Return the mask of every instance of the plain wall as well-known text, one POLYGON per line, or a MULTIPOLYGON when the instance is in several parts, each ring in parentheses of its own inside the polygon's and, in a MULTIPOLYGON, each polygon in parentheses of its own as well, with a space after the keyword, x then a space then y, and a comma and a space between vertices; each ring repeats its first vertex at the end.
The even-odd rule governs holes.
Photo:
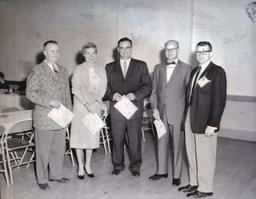
MULTIPOLYGON (((164 44, 167 40, 174 39, 180 43, 179 55, 180 59, 194 66, 198 65, 194 53, 196 44, 200 41, 207 40, 213 44, 213 61, 225 69, 228 83, 228 95, 256 97, 256 60, 255 56, 256 42, 256 24, 252 22, 245 10, 246 5, 252 1, 248 0, 127 0, 9 0, 0 2, 0 71, 4 72, 7 80, 13 80, 20 81, 26 79, 32 67, 43 60, 42 46, 45 41, 52 39, 59 41, 60 53, 59 63, 67 68, 71 76, 77 64, 83 63, 83 58, 80 53, 81 46, 90 40, 98 46, 97 64, 103 67, 108 63, 117 59, 116 42, 122 37, 129 37, 133 42, 133 57, 147 62, 149 71, 153 71, 155 65, 164 60, 164 44)), ((228 103, 223 116, 223 124, 226 129, 249 130, 255 132, 256 119, 248 116, 255 116, 256 102, 251 103, 249 110, 247 102, 232 103, 228 103), (252 123, 236 125, 241 118, 252 123), (236 111, 237 105, 243 112, 236 111), (251 113, 246 115, 247 110, 251 113)))

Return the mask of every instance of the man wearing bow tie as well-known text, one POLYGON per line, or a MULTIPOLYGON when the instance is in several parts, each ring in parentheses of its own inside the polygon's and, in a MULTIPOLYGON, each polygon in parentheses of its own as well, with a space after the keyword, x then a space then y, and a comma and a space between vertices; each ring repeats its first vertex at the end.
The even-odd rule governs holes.
POLYGON ((170 40, 165 43, 165 54, 168 62, 156 65, 154 69, 153 84, 153 88, 150 100, 154 118, 157 120, 162 120, 165 126, 167 132, 158 140, 157 165, 157 170, 155 174, 148 179, 153 180, 157 180, 168 177, 168 158, 169 154, 168 152, 170 148, 169 143, 171 138, 173 143, 173 147, 171 150, 173 154, 173 178, 172 185, 179 185, 180 181, 184 150, 184 133, 181 129, 181 125, 185 104, 185 89, 187 84, 189 80, 190 74, 192 67, 182 62, 178 58, 178 54, 179 46, 178 42, 174 40, 170 40))
POLYGON ((184 192, 189 192, 186 197, 197 198, 201 198, 213 195, 213 184, 216 161, 217 137, 216 133, 219 129, 222 114, 225 106, 226 98, 226 74, 222 67, 216 65, 211 61, 212 51, 212 46, 208 41, 198 42, 196 49, 196 56, 199 63, 199 67, 196 67, 192 70, 190 80, 186 92, 186 113, 184 117, 185 121, 185 140, 189 166, 189 185, 181 187, 177 190, 184 192))

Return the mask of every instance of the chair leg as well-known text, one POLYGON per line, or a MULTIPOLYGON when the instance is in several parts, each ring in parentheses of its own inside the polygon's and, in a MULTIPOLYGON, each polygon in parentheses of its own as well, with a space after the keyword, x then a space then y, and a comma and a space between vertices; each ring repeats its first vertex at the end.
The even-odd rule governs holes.
POLYGON ((106 137, 108 149, 108 153, 111 154, 110 144, 109 133, 107 129, 105 129, 106 131, 106 137))
POLYGON ((26 166, 27 167, 29 167, 30 163, 33 162, 33 159, 35 155, 35 151, 32 152, 34 153, 32 153, 30 158, 26 166))
POLYGON ((10 162, 9 151, 6 151, 7 159, 9 173, 11 184, 12 186, 13 184, 13 179, 12 172, 12 168, 10 162))
POLYGON ((2 150, 3 154, 2 152, 3 160, 4 174, 5 176, 7 187, 10 187, 9 181, 9 177, 7 165, 6 166, 5 152, 3 148, 2 150))
POLYGON ((103 129, 101 129, 100 132, 101 136, 103 141, 102 140, 105 152, 106 156, 108 153, 106 147, 106 143, 105 136, 103 132, 103 129))
POLYGON ((70 150, 70 156, 73 167, 75 166, 73 152, 71 148, 70 150))
POLYGON ((144 130, 142 126, 142 136, 144 143, 145 141, 145 139, 144 130))

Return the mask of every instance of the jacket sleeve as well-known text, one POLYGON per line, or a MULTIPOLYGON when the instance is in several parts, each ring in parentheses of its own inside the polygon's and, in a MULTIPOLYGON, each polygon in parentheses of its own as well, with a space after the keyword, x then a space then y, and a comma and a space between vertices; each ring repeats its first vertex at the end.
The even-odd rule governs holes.
POLYGON ((50 107, 50 100, 47 95, 46 96, 42 88, 43 86, 41 83, 40 78, 41 80, 41 74, 37 66, 35 66, 27 79, 26 92, 26 97, 35 104, 44 107, 50 107))
POLYGON ((140 100, 144 98, 150 94, 151 93, 152 85, 151 80, 148 69, 146 63, 143 63, 142 80, 142 81, 141 85, 137 91, 135 91, 136 100, 140 100))
POLYGON ((158 102, 157 99, 157 76, 159 68, 160 67, 155 66, 153 74, 152 90, 150 98, 150 101, 152 110, 156 109, 157 107, 158 102))
POLYGON ((220 67, 219 66, 213 81, 212 96, 211 111, 210 116, 208 122, 208 126, 215 127, 219 128, 219 126, 221 119, 222 113, 223 113, 226 102, 226 89, 227 85, 226 80, 226 75, 224 70, 220 67))
POLYGON ((112 70, 110 69, 112 69, 111 65, 106 65, 106 69, 105 67, 107 78, 107 88, 105 96, 106 98, 107 99, 111 101, 113 101, 113 98, 114 92, 111 85, 111 76, 112 70))

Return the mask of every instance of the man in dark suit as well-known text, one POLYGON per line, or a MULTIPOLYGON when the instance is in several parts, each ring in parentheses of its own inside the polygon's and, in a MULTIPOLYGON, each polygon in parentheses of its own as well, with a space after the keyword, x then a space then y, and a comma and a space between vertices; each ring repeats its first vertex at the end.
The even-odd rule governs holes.
POLYGON ((152 86, 150 77, 146 63, 142 61, 131 58, 132 48, 132 41, 127 38, 123 38, 118 41, 118 51, 120 54, 120 60, 115 61, 106 65, 107 81, 108 79, 106 96, 110 101, 110 114, 112 131, 113 141, 113 150, 112 157, 113 169, 112 174, 117 175, 124 169, 124 146, 127 136, 128 148, 127 146, 130 162, 129 169, 135 177, 140 175, 140 169, 142 161, 141 146, 141 131, 143 111, 143 99, 150 94, 152 86), (116 102, 121 100, 124 95, 138 108, 128 121, 114 106, 116 102))
POLYGON ((180 188, 177 190, 184 192, 189 192, 186 197, 197 198, 201 198, 213 195, 213 184, 216 161, 217 137, 216 132, 219 130, 221 118, 226 102, 226 74, 222 67, 216 65, 211 61, 212 51, 212 45, 208 42, 204 41, 198 43, 196 49, 196 55, 199 63, 199 67, 194 68, 191 73, 190 81, 187 87, 186 100, 185 129, 185 140, 189 166, 189 185, 180 188))
POLYGON ((178 58, 178 54, 179 46, 178 42, 174 40, 171 40, 165 43, 165 53, 167 60, 167 62, 156 65, 154 71, 153 84, 153 88, 150 99, 151 105, 153 111, 153 115, 156 120, 162 120, 164 124, 166 129, 166 133, 162 137, 158 139, 157 168, 157 172, 148 179, 153 180, 157 180, 161 178, 168 178, 168 156, 170 137, 173 143, 173 148, 170 150, 173 151, 173 185, 179 185, 180 181, 184 151, 184 131, 181 131, 181 124, 183 119, 183 115, 185 106, 185 94, 186 86, 189 80, 192 67, 182 62, 178 58))

